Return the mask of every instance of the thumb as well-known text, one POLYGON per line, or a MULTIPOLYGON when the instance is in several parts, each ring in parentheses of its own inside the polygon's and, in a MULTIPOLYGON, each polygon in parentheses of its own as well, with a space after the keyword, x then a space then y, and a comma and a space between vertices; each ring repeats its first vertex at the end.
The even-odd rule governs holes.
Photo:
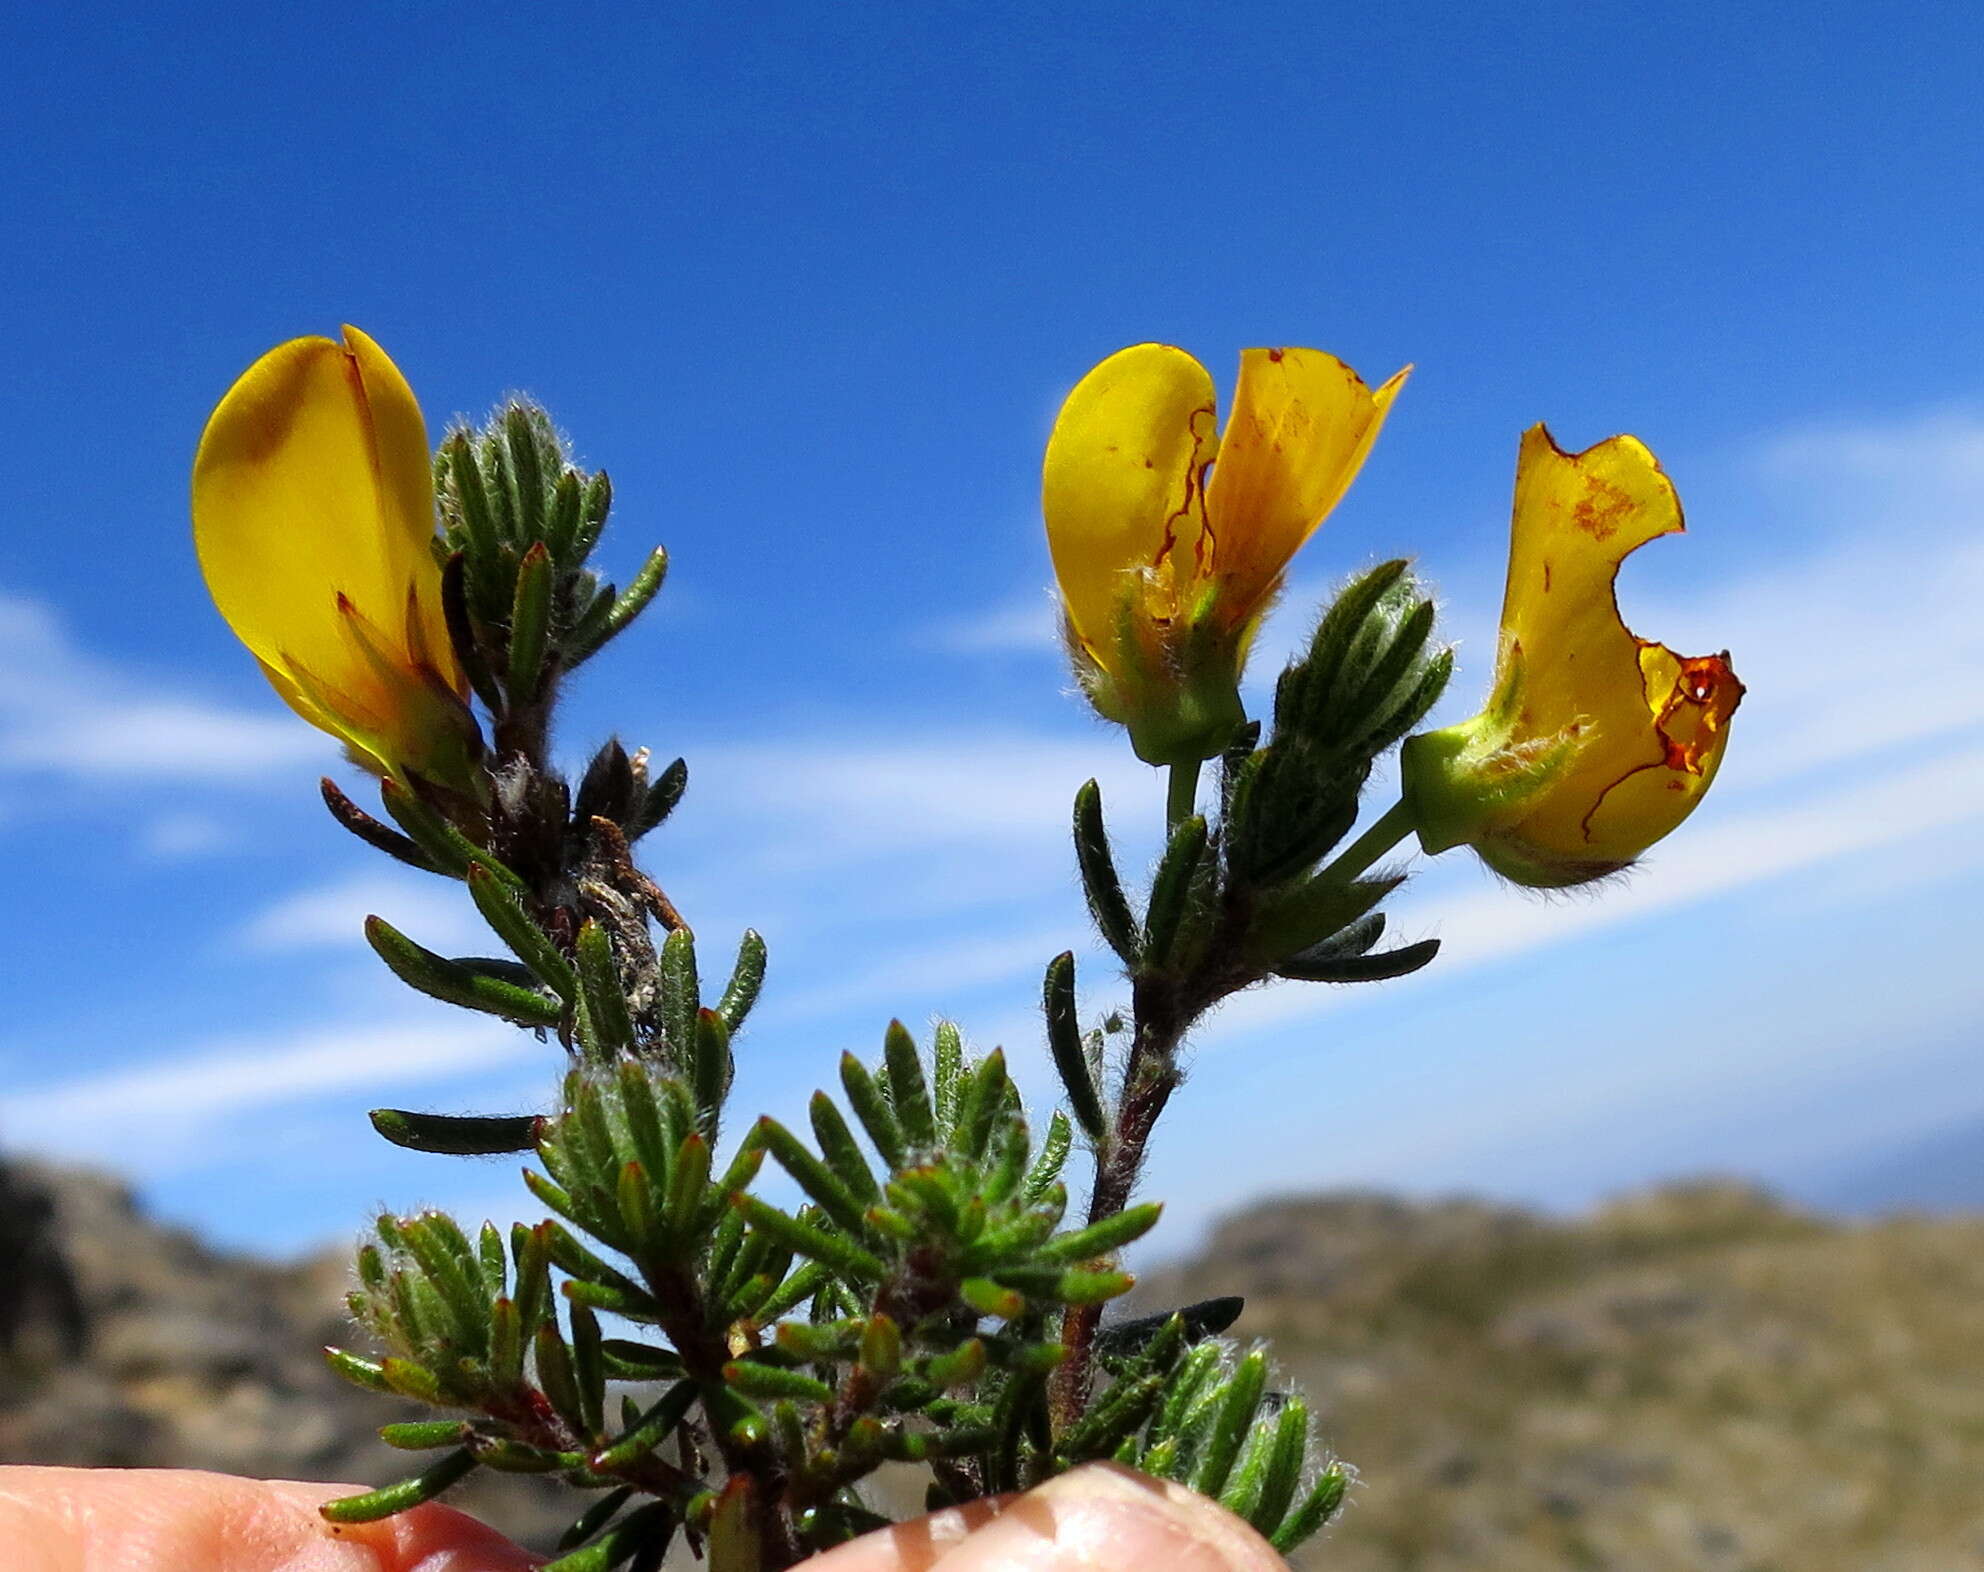
POLYGON ((1212 1501, 1184 1487, 1109 1463, 1078 1469, 1025 1494, 992 1503, 976 1503, 974 1516, 996 1506, 996 1515, 955 1526, 928 1520, 867 1536, 808 1565, 820 1572, 1287 1572, 1286 1564, 1251 1527, 1212 1501))

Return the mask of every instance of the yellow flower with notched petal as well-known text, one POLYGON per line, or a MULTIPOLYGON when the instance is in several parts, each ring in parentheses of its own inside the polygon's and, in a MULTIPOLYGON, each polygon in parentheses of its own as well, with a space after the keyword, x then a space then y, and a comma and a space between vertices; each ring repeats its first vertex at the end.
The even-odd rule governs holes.
POLYGON ((1139 755, 1152 763, 1196 762, 1219 751, 1241 718, 1236 685, 1248 642, 1297 550, 1350 488, 1407 373, 1402 371, 1374 391, 1350 368, 1329 354, 1302 348, 1245 350, 1227 430, 1219 433, 1212 377, 1184 350, 1154 343, 1129 347, 1096 365, 1066 399, 1049 440, 1043 470, 1043 513, 1077 671, 1100 712, 1128 726, 1139 755))
POLYGON ((202 435, 191 480, 194 538, 203 574, 216 606, 282 698, 305 720, 345 742, 355 761, 381 775, 406 773, 471 792, 480 738, 466 703, 466 684, 447 634, 432 543, 436 519, 430 455, 421 411, 399 370, 369 337, 347 326, 342 344, 320 337, 297 338, 270 351, 244 373, 217 406, 202 435))
POLYGON ((1491 867, 1518 883, 1544 888, 1582 883, 1621 870, 1685 819, 1714 779, 1727 739, 1727 726, 1744 693, 1724 654, 1687 657, 1630 633, 1616 608, 1615 581, 1622 559, 1650 539, 1684 529, 1678 495, 1651 452, 1633 436, 1617 436, 1577 454, 1565 453, 1540 424, 1522 437, 1514 504, 1512 542, 1495 689, 1484 712, 1460 726, 1410 739, 1402 752, 1403 782, 1427 852, 1470 843, 1491 867))

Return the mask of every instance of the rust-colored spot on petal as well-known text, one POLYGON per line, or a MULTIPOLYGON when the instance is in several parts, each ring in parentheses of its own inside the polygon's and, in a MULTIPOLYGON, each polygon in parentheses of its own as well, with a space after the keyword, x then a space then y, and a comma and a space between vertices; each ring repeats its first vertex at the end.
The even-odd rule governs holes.
POLYGON ((1573 522, 1597 541, 1603 542, 1616 533, 1620 525, 1635 509, 1635 501, 1626 491, 1596 475, 1587 474, 1583 477, 1587 493, 1573 507, 1573 522))

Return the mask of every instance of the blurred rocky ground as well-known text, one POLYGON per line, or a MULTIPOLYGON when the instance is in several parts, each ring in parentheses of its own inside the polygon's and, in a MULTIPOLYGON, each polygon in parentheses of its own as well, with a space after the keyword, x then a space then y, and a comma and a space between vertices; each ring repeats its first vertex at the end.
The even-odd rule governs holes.
MULTIPOLYGON (((320 1355, 323 1344, 355 1342, 343 1305, 351 1270, 342 1251, 282 1265, 216 1251, 188 1232, 147 1218, 123 1184, 98 1174, 11 1160, 0 1165, 0 1462, 210 1468, 255 1476, 381 1484, 410 1473, 419 1459, 380 1444, 376 1427, 393 1419, 432 1418, 432 1412, 357 1389, 330 1374, 320 1355)), ((558 1488, 528 1477, 472 1478, 450 1499, 532 1544, 547 1545, 573 1516, 558 1488)))
POLYGON ((1984 1569, 1984 1217, 1899 1217, 1849 1225, 1798 1213, 1747 1185, 1697 1182, 1630 1198, 1573 1221, 1471 1202, 1412 1204, 1381 1196, 1335 1196, 1262 1204, 1221 1224, 1200 1259, 1143 1285, 1152 1304, 1244 1292, 1249 1304, 1234 1334, 1270 1340, 1288 1380, 1310 1393, 1329 1439, 1363 1476, 1340 1523, 1300 1564, 1340 1572, 1965 1572, 1984 1569))
MULTIPOLYGON (((1249 1304, 1233 1335, 1270 1340, 1286 1379, 1310 1392, 1331 1442, 1363 1475, 1341 1524, 1300 1558, 1302 1566, 1359 1572, 1984 1572, 1984 1217, 1900 1217, 1850 1224, 1800 1213, 1747 1186, 1701 1183, 1665 1188, 1569 1221, 1487 1204, 1341 1195, 1265 1203, 1222 1222, 1199 1258, 1146 1279, 1140 1309, 1238 1292, 1249 1304)), ((0 1167, 0 1460, 203 1467, 264 1475, 382 1483, 408 1462, 375 1441, 377 1424, 413 1414, 329 1377, 316 1350, 345 1337, 341 1255, 282 1265, 227 1255, 145 1217, 122 1186, 99 1176, 17 1162, 0 1167)), ((552 1486, 514 1477, 470 1480, 457 1502, 540 1546, 566 1519, 552 1486)))

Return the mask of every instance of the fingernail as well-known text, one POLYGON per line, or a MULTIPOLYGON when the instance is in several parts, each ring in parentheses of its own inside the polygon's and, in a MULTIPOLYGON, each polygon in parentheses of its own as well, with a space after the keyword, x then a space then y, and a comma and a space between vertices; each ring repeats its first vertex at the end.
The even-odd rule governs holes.
POLYGON ((1287 1572, 1286 1564, 1252 1528, 1213 1502, 1180 1485, 1154 1479, 1125 1468, 1106 1464, 1087 1467, 1060 1477, 1010 1503, 998 1517, 937 1560, 932 1572, 1157 1572, 1287 1572))

